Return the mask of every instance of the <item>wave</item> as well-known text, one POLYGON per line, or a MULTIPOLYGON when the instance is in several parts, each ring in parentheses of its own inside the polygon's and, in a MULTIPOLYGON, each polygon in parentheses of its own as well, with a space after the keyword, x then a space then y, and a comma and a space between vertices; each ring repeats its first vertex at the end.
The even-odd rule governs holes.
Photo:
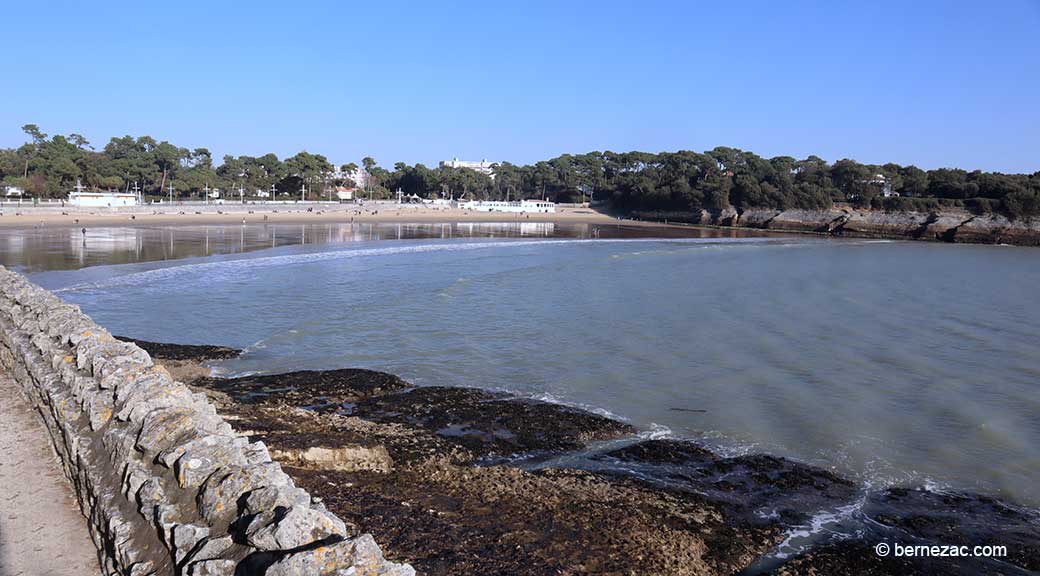
POLYGON ((403 246, 325 251, 313 253, 270 256, 189 263, 135 272, 98 281, 77 284, 52 291, 59 293, 74 292, 121 287, 128 287, 168 280, 180 276, 212 270, 237 272, 260 268, 359 258, 438 252, 456 252, 504 248, 551 245, 656 243, 719 245, 758 244, 776 244, 792 242, 788 239, 780 240, 773 238, 734 238, 728 239, 708 238, 657 239, 647 238, 632 238, 628 239, 560 239, 449 243, 442 242, 403 246))

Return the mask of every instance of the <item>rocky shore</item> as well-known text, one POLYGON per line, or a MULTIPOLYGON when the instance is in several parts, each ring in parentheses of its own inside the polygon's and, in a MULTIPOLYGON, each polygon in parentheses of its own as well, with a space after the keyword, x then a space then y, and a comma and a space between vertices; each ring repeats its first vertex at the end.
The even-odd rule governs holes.
POLYGON ((469 388, 415 387, 391 374, 358 369, 300 372, 226 379, 204 376, 203 362, 238 351, 216 347, 185 347, 137 342, 209 398, 237 431, 263 441, 297 484, 319 498, 355 532, 376 534, 388 556, 408 561, 421 574, 669 574, 1027 574, 1040 570, 1040 517, 1034 512, 983 495, 939 493, 911 487, 869 491, 836 473, 770 455, 723 456, 695 442, 653 438, 625 423, 570 407, 469 388), (998 544, 1008 546, 1008 555, 1002 559, 900 558, 877 556, 873 547, 878 542, 909 544, 998 544))
POLYGON ((715 212, 703 210, 699 213, 671 216, 677 221, 687 221, 692 224, 757 229, 784 232, 812 233, 838 236, 940 241, 945 242, 1040 246, 1040 219, 1010 219, 1000 214, 974 214, 965 210, 950 209, 928 212, 901 211, 893 212, 838 205, 826 210, 788 210, 752 209, 741 211, 731 208, 715 212))

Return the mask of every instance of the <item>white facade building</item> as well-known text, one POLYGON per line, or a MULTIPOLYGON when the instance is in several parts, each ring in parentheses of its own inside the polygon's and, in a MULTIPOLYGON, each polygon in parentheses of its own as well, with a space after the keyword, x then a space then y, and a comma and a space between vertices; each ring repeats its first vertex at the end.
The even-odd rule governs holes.
POLYGON ((350 182, 354 184, 353 188, 366 188, 370 177, 369 173, 363 167, 359 167, 352 171, 343 171, 339 167, 335 167, 333 171, 329 174, 329 178, 333 181, 350 182))
POLYGON ((498 212, 529 213, 556 213, 556 203, 542 200, 523 200, 521 201, 465 201, 455 202, 455 207, 460 209, 477 211, 498 212))
POLYGON ((876 174, 868 183, 880 186, 882 195, 885 198, 901 196, 899 193, 894 191, 889 180, 882 174, 876 174))
POLYGON ((89 192, 77 190, 69 194, 69 203, 74 206, 91 207, 116 207, 137 206, 139 202, 138 196, 133 193, 99 192, 89 192))
POLYGON ((490 176, 494 177, 493 167, 492 167, 495 162, 490 162, 486 159, 479 161, 460 161, 457 157, 447 161, 442 161, 438 164, 441 166, 453 168, 468 168, 490 176))

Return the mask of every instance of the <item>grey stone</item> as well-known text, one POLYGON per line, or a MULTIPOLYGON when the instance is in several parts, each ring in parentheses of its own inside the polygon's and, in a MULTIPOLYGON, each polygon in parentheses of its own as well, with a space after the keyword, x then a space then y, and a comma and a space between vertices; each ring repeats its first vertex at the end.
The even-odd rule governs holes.
POLYGON ((146 457, 152 457, 172 447, 186 442, 198 436, 199 431, 194 420, 195 410, 191 407, 179 406, 156 408, 146 414, 142 421, 141 429, 137 437, 136 448, 144 453, 146 457))
POLYGON ((209 536, 210 532, 210 528, 191 524, 180 524, 172 528, 172 539, 174 559, 177 564, 181 564, 195 548, 198 543, 209 536))
POLYGON ((227 525, 238 516, 238 501, 244 495, 260 488, 269 487, 273 488, 288 487, 290 483, 288 476, 283 473, 280 466, 273 462, 242 466, 234 466, 226 468, 224 473, 211 475, 203 485, 198 498, 198 504, 200 515, 213 525, 227 525))
POLYGON ((246 513, 251 514, 259 514, 279 507, 304 506, 309 504, 310 498, 306 491, 296 487, 290 483, 285 486, 267 486, 251 491, 246 499, 246 513))
POLYGON ((191 487, 196 488, 200 487, 209 476, 218 469, 226 466, 237 465, 245 465, 246 461, 243 450, 247 443, 246 439, 241 437, 208 435, 193 440, 172 450, 175 452, 181 449, 182 453, 174 463, 174 471, 179 485, 183 488, 191 487))
POLYGON ((387 562, 371 535, 366 534, 352 540, 346 540, 288 555, 268 568, 265 574, 269 576, 314 575, 345 576, 415 576, 415 570, 407 565, 387 562))
POLYGON ((330 514, 310 507, 297 505, 290 508, 283 514, 272 511, 265 512, 254 519, 247 530, 247 543, 261 550, 289 550, 310 544, 334 536, 345 537, 347 532, 343 522, 330 514))
POLYGON ((234 576, 237 564, 235 561, 227 559, 214 559, 190 563, 187 567, 187 574, 190 576, 234 576))
POLYGON ((210 537, 205 539, 201 544, 196 546, 195 550, 191 553, 188 562, 192 563, 205 560, 220 559, 229 553, 236 545, 230 535, 226 535, 219 537, 210 537))

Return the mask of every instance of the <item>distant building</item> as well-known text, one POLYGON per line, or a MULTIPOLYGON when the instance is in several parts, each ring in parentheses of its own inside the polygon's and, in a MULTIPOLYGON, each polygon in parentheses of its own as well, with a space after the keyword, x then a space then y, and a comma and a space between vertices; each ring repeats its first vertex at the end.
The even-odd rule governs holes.
POLYGON ((355 200, 356 188, 350 187, 340 186, 335 187, 335 194, 338 200, 344 201, 355 200))
POLYGON ((20 197, 26 194, 23 189, 13 186, 9 186, 5 188, 5 196, 9 198, 12 197, 20 197))
POLYGON ((898 197, 901 195, 897 192, 893 191, 890 181, 882 174, 876 174, 869 182, 869 183, 880 187, 882 196, 886 198, 893 197, 898 197))
POLYGON ((268 198, 271 196, 271 192, 264 190, 257 189, 255 195, 260 198, 268 198))
POLYGON ((137 194, 131 193, 105 192, 91 192, 78 190, 69 193, 69 203, 74 206, 89 207, 114 207, 137 206, 139 202, 137 194))
POLYGON ((479 161, 461 161, 457 157, 447 161, 442 161, 438 164, 443 167, 458 168, 466 168, 474 170, 481 173, 486 174, 494 178, 493 166, 496 162, 490 162, 486 159, 479 161))
POLYGON ((344 171, 337 167, 333 171, 329 176, 331 180, 336 181, 354 183, 353 188, 366 188, 366 185, 369 183, 370 175, 363 167, 359 167, 352 171, 344 171))
POLYGON ((534 213, 556 213, 556 203, 542 200, 523 200, 521 201, 458 201, 454 203, 454 207, 461 209, 468 210, 493 212, 534 213))

